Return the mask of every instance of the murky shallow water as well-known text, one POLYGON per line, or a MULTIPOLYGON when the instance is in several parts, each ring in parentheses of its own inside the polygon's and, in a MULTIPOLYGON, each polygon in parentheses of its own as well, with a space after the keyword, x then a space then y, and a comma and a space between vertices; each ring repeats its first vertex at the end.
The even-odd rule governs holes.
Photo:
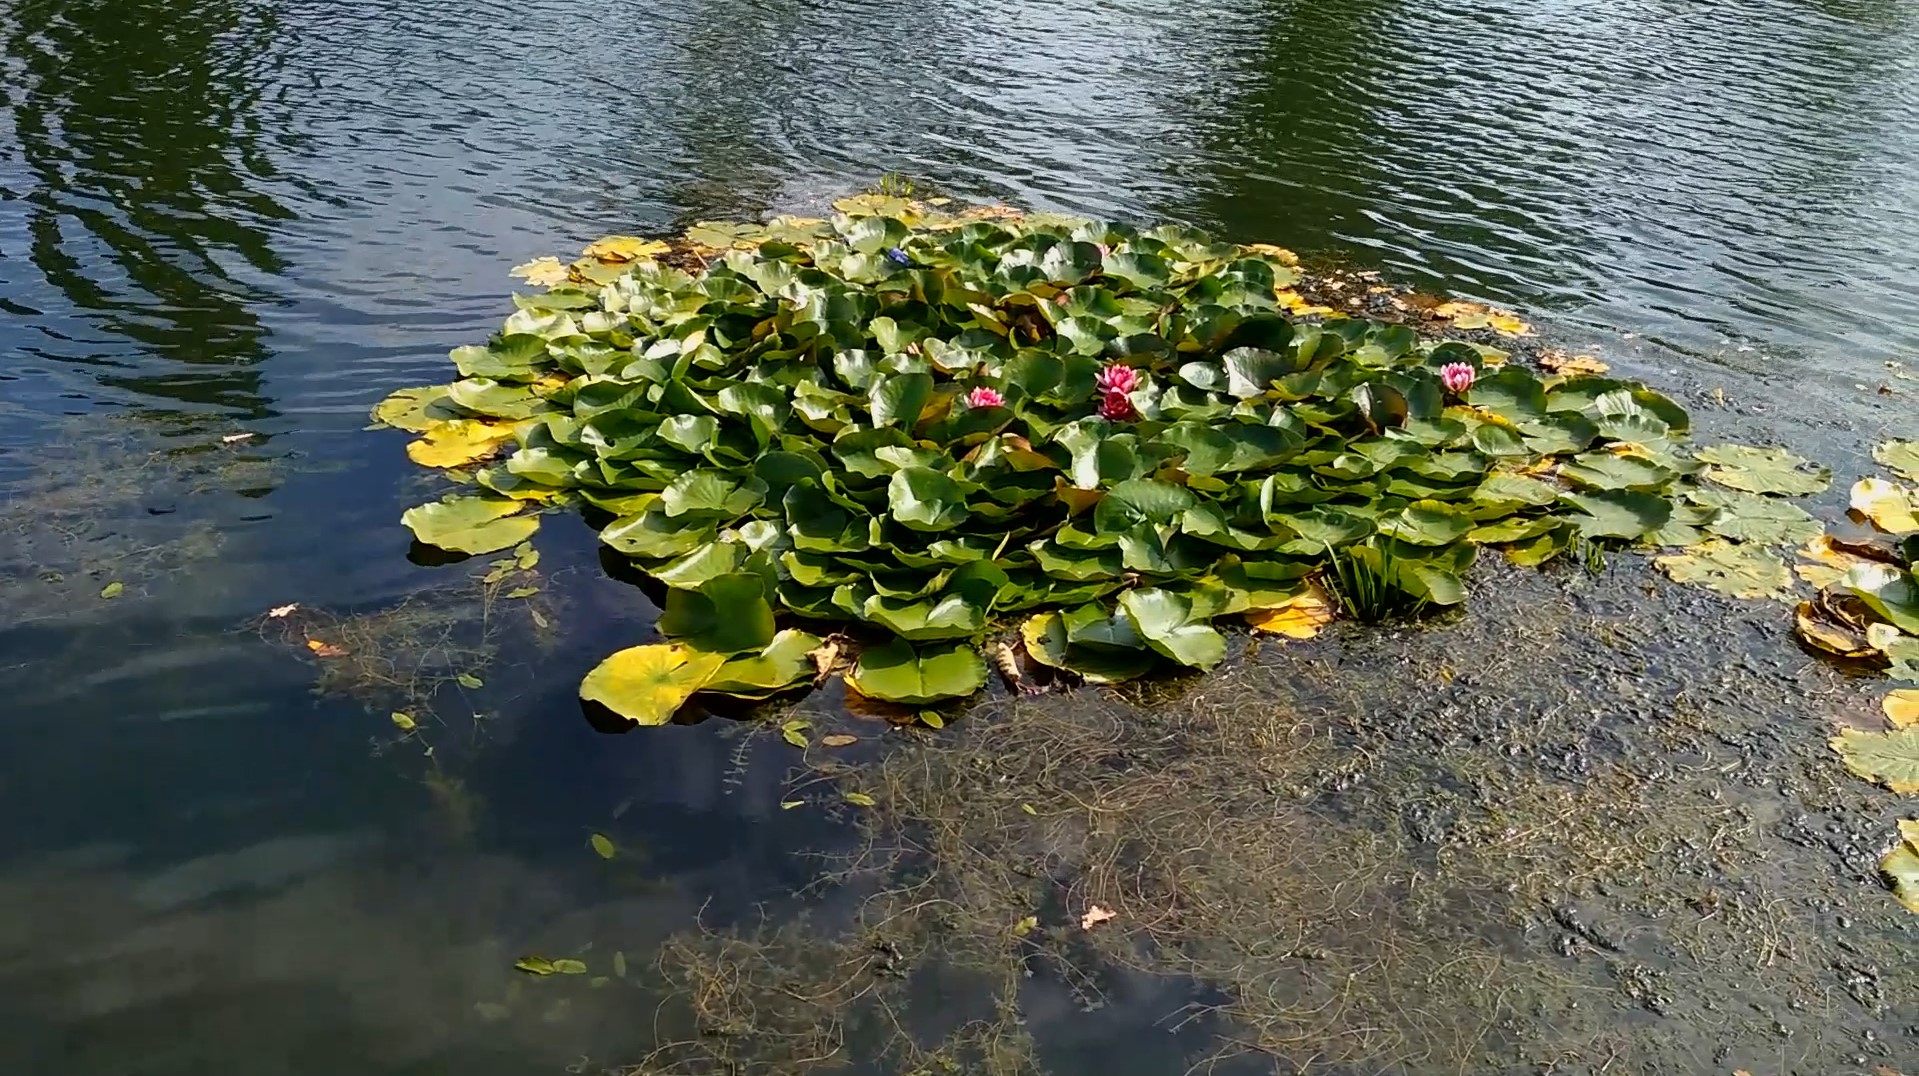
MULTIPOLYGON (((1727 389, 1734 409, 1704 420, 1751 438, 1764 431, 1852 471, 1870 439, 1918 430, 1919 320, 1919 14, 1888 3, 1307 3, 882 5, 875 3, 490 4, 21 0, 0 12, 0 471, 10 493, 0 541, 0 682, 12 697, 0 743, 0 1063, 32 1073, 537 1071, 638 1059, 651 1003, 603 990, 537 993, 507 968, 520 952, 625 949, 635 968, 701 910, 720 925, 780 912, 818 864, 789 852, 855 840, 821 811, 781 811, 791 750, 703 728, 608 740, 586 728, 571 697, 581 671, 651 620, 644 600, 600 573, 584 528, 542 531, 548 628, 511 609, 484 614, 464 569, 410 565, 397 515, 424 492, 392 437, 361 432, 366 406, 394 387, 442 379, 443 352, 492 328, 514 263, 610 232, 658 232, 693 219, 809 206, 896 169, 963 196, 1127 218, 1172 219, 1383 268, 1400 281, 1506 303, 1674 390, 1727 389), (442 691, 430 756, 395 739, 385 714, 406 692, 314 698, 312 664, 262 641, 251 619, 284 602, 373 621, 413 676, 482 670, 485 687, 442 691), (451 589, 439 616, 397 617, 390 611, 425 588, 451 589), (593 831, 620 843, 610 863, 586 850, 593 831)), ((1753 1071, 1822 1071, 1918 1019, 1910 974, 1888 981, 1886 1006, 1818 1010, 1847 1036, 1765 1054, 1740 1037, 1753 1071)), ((1121 1070, 1069 992, 1034 990, 1035 1033, 1059 1070, 1121 1070)), ((1832 886, 1861 919, 1877 897, 1840 852, 1783 842, 1784 885, 1832 886)), ((1816 810, 1844 829, 1890 808, 1865 793, 1785 791, 1773 784, 1763 810, 1816 810)), ((1184 1000, 1162 982, 1116 1012, 1147 1026, 1184 1000)), ((1752 629, 1721 641, 1797 668, 1781 636, 1752 629)), ((1173 1071, 1175 1049, 1127 1038, 1135 1072, 1173 1071)), ((1801 692, 1844 689, 1821 679, 1773 697, 1782 724, 1801 692)), ((1836 972, 1807 980, 1804 997, 1846 994, 1836 972)), ((1682 692, 1684 667, 1652 682, 1682 692)))

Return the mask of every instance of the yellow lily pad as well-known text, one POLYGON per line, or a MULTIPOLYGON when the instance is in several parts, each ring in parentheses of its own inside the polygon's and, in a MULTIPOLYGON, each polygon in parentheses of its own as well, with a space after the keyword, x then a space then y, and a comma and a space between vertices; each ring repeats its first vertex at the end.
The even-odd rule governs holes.
POLYGON ((407 445, 407 454, 415 462, 424 466, 445 468, 462 466, 491 457, 514 438, 511 425, 496 425, 479 420, 458 419, 431 424, 424 432, 424 437, 407 445))
POLYGON ((422 543, 453 551, 477 555, 514 547, 530 537, 539 529, 538 515, 518 515, 526 503, 517 500, 476 497, 452 497, 413 508, 403 514, 402 521, 422 543))
POLYGON ((1899 840, 1880 862, 1879 866, 1891 885, 1895 896, 1908 911, 1919 913, 1919 820, 1908 820, 1898 822, 1899 840))
POLYGON ((1874 450, 1873 455, 1876 461, 1889 468, 1906 480, 1919 482, 1919 441, 1891 441, 1877 446, 1874 450))
POLYGON ((1315 583, 1305 593, 1289 599, 1274 608, 1249 611, 1244 616, 1252 631, 1280 635, 1295 639, 1307 639, 1316 636, 1322 627, 1336 618, 1337 610, 1330 597, 1324 589, 1315 583))
POLYGON ((1870 521, 1881 530, 1894 534, 1903 534, 1919 531, 1919 498, 1915 498, 1914 492, 1894 482, 1868 476, 1858 482, 1851 488, 1850 505, 1852 510, 1870 521))
POLYGON ((449 386, 436 385, 398 389, 371 410, 371 418, 378 423, 415 433, 424 433, 434 425, 459 417, 459 413, 449 402, 449 386))
POLYGON ((568 268, 555 257, 544 256, 514 267, 509 271, 509 275, 523 280, 532 285, 550 288, 567 282, 569 278, 568 268))
POLYGON ((1677 583, 1701 586, 1736 598, 1753 599, 1782 596, 1792 587, 1792 577, 1782 562, 1757 545, 1732 543, 1721 539, 1712 539, 1692 547, 1684 552, 1655 558, 1656 565, 1677 583))
POLYGON ((1905 794, 1919 792, 1919 728, 1904 728, 1886 732, 1865 732, 1847 728, 1829 742, 1849 769, 1857 775, 1880 783, 1894 792, 1905 794))
POLYGON ((1882 702, 1882 710, 1887 718, 1895 728, 1905 729, 1919 726, 1919 689, 1899 689, 1891 692, 1882 702))
POLYGON ((669 245, 662 241, 630 236, 610 236, 594 242, 583 250, 583 254, 603 262, 616 263, 625 263, 665 253, 671 249, 669 245))
POLYGON ((677 642, 630 647, 614 653, 589 672, 580 685, 580 697, 600 704, 637 725, 656 726, 670 722, 677 710, 725 664, 725 656, 701 651, 677 642))

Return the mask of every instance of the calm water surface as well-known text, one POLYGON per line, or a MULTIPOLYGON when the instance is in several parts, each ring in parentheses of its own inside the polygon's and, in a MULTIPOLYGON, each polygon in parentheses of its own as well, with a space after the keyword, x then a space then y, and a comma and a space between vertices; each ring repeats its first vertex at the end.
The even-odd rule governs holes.
POLYGON ((552 648, 450 705, 490 716, 476 735, 462 718, 429 760, 391 741, 383 710, 311 694, 312 666, 260 642, 246 621, 283 602, 364 614, 462 576, 409 563, 397 513, 426 494, 391 436, 362 433, 366 408, 394 387, 444 380, 445 349, 482 338, 502 314, 508 265, 613 232, 659 233, 701 218, 806 210, 895 169, 955 195, 1128 219, 1170 219, 1379 267, 1400 281, 1517 306, 1576 343, 1649 337, 1695 372, 1731 366, 1829 401, 1818 418, 1871 433, 1919 432, 1912 395, 1862 395, 1919 357, 1919 7, 1867 0, 1424 0, 1011 3, 725 0, 332 3, 328 0, 13 0, 0 6, 0 470, 12 494, 0 559, 20 608, 0 611, 0 904, 0 1069, 29 1073, 338 1073, 553 1071, 575 1045, 565 1026, 474 1021, 522 948, 581 944, 576 918, 618 890, 633 949, 681 925, 712 894, 777 894, 804 874, 782 851, 809 835, 723 735, 597 738, 570 701, 580 673, 606 651, 640 637, 652 612, 630 589, 599 577, 585 529, 550 524, 540 540, 564 599, 552 648), (613 885, 583 844, 596 829, 619 834, 648 883, 613 885), (79 526, 91 501, 119 522, 79 526))

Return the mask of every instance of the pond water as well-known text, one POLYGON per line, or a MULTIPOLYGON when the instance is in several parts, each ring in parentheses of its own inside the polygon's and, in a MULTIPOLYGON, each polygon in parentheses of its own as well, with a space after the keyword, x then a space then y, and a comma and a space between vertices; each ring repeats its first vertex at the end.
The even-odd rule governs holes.
MULTIPOLYGON (((508 266, 610 233, 661 234, 696 220, 809 210, 894 170, 953 196, 1132 220, 1174 220, 1384 271, 1392 280, 1514 307, 1571 344, 1630 351, 1642 377, 1742 385, 1753 414, 1844 464, 1872 437, 1919 433, 1919 197, 1919 8, 1874 0, 1459 2, 1200 0, 1191 4, 708 0, 337 4, 323 0, 14 0, 0 15, 0 664, 0 816, 0 1068, 29 1073, 518 1073, 610 1065, 645 1052, 650 1009, 523 1001, 511 962, 526 951, 643 953, 693 923, 773 915, 819 865, 791 852, 850 840, 823 812, 781 810, 790 749, 708 725, 612 739, 593 732, 572 698, 584 669, 646 633, 652 607, 599 569, 586 528, 554 521, 541 532, 540 598, 487 601, 466 568, 413 564, 398 514, 433 488, 407 464, 396 435, 364 432, 367 407, 396 387, 445 381, 445 350, 481 339, 504 313, 508 266), (317 685, 306 638, 382 654, 317 685), (432 706, 424 737, 400 740, 388 711, 432 706), (588 850, 594 832, 619 846, 609 861, 588 850)), ((1049 1047, 1060 1071, 1181 1071, 1159 1046, 1124 1062, 1084 1031, 1049 1047)), ((1915 1020, 1910 994, 1892 1000, 1891 1027, 1915 1020)))

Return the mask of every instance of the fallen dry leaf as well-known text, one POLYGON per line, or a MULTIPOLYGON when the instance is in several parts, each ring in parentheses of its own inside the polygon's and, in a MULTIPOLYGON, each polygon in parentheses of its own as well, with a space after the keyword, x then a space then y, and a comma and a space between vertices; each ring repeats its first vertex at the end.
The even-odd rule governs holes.
POLYGON ((667 252, 670 248, 666 242, 629 236, 611 236, 602 239, 585 248, 582 253, 603 262, 622 263, 667 252))
POLYGON ((819 647, 809 652, 808 656, 813 662, 816 668, 816 683, 822 683, 834 673, 839 670, 849 657, 845 637, 836 633, 825 638, 819 647))
POLYGON ((307 639, 307 647, 317 656, 323 658, 340 657, 349 653, 346 648, 319 640, 307 639))
POLYGON ((226 444, 233 444, 251 440, 259 435, 251 432, 242 432, 223 436, 221 440, 226 444))
POLYGON ((1895 728, 1907 728, 1919 726, 1919 689, 1899 689, 1891 692, 1882 702, 1882 709, 1888 719, 1895 728))
POLYGON ((843 734, 834 734, 822 737, 820 743, 827 747, 843 747, 858 742, 858 736, 843 734))
POLYGON ((1112 920, 1116 918, 1116 914, 1094 903, 1082 916, 1080 923, 1082 930, 1090 930, 1098 924, 1112 920))
POLYGON ((1336 608, 1329 594, 1315 582, 1305 593, 1297 596, 1274 608, 1249 611, 1244 615, 1247 623, 1254 631, 1282 635, 1295 639, 1306 639, 1314 637, 1324 625, 1336 618, 1336 608))
POLYGON ((283 618, 295 612, 299 607, 298 603, 288 603, 288 604, 271 608, 268 612, 267 616, 274 619, 283 618))

